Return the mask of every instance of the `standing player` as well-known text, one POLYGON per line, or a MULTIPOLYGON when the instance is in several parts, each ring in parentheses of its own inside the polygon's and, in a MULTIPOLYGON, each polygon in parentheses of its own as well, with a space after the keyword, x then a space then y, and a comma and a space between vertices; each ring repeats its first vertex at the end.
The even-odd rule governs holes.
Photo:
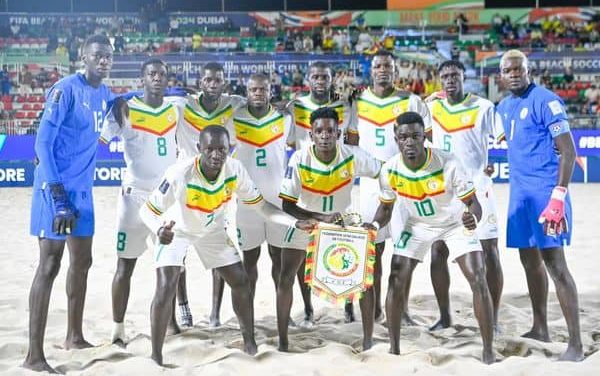
POLYGON ((377 228, 388 223, 394 209, 394 203, 398 198, 400 206, 408 211, 402 232, 394 234, 394 254, 392 259, 386 305, 391 354, 399 354, 401 316, 405 308, 406 285, 410 280, 417 263, 422 261, 434 241, 444 241, 452 257, 459 265, 470 285, 473 295, 473 305, 483 341, 482 361, 488 365, 495 361, 492 347, 493 335, 493 316, 491 300, 485 277, 485 266, 480 244, 474 231, 481 216, 481 207, 475 194, 475 188, 458 160, 442 151, 425 147, 424 121, 416 112, 406 112, 397 118, 394 133, 400 152, 384 164, 379 181, 381 186, 380 203, 372 224, 377 228))
MULTIPOLYGON (((483 171, 487 166, 489 136, 503 134, 499 129, 501 124, 492 102, 472 94, 464 93, 463 86, 465 68, 462 63, 454 60, 449 60, 442 63, 438 70, 445 98, 435 98, 427 103, 432 119, 431 123, 426 128, 426 132, 434 147, 441 149, 452 154, 460 161, 468 176, 473 180, 478 200, 482 207, 482 219, 477 228, 477 234, 483 249, 486 266, 486 276, 494 307, 494 323, 497 328, 498 309, 503 286, 503 275, 498 253, 497 241, 498 235, 496 209, 491 178, 483 171)), ((435 242, 432 248, 431 274, 434 289, 440 310, 441 318, 430 330, 434 330, 449 327, 451 323, 449 300, 449 288, 450 278, 447 265, 448 251, 443 242, 435 242)))
MULTIPOLYGON (((200 95, 188 95, 184 107, 184 122, 177 130, 177 141, 180 161, 190 158, 197 154, 197 142, 199 134, 206 126, 213 124, 225 126, 231 118, 234 111, 245 104, 244 98, 235 95, 231 96, 224 94, 226 84, 223 67, 218 63, 210 62, 202 67, 200 83, 200 95)), ((186 284, 186 275, 184 270, 179 281, 177 298, 179 302, 180 317, 182 326, 190 328, 193 324, 193 318, 188 304, 186 284)), ((220 278, 217 273, 213 271, 213 287, 224 286, 217 282, 220 278)), ((213 310, 210 316, 210 323, 214 325, 218 320, 218 314, 213 310)), ((213 296, 222 295, 222 287, 221 291, 213 291, 213 296)), ((217 303, 213 301, 213 308, 217 303)))
MULTIPOLYGON (((352 112, 350 104, 343 100, 334 100, 333 81, 332 68, 325 62, 318 61, 311 64, 308 69, 307 78, 310 92, 306 95, 298 98, 292 102, 293 107, 294 125, 294 142, 296 150, 300 150, 303 147, 312 143, 310 135, 311 128, 310 119, 311 113, 320 108, 327 107, 333 108, 337 112, 339 120, 339 129, 344 133, 348 125, 351 121, 350 117, 352 112)), ((305 323, 312 323, 314 312, 312 305, 310 290, 304 281, 304 261, 298 270, 297 278, 305 307, 305 323)))
MULTIPOLYGON (((283 114, 270 105, 271 90, 269 77, 263 74, 254 74, 249 77, 247 84, 247 105, 235 111, 232 120, 236 141, 236 157, 246 169, 267 202, 281 208, 281 200, 278 196, 287 161, 286 146, 292 134, 291 116, 283 114)), ((266 240, 272 263, 271 274, 276 287, 278 283, 281 263, 281 250, 287 227, 280 224, 258 218, 255 211, 244 205, 239 205, 237 211, 237 227, 239 244, 243 254, 243 264, 248 276, 251 296, 253 299, 258 275, 257 264, 260 253, 261 244, 266 240)), ((214 305, 212 311, 210 326, 220 326, 219 313, 223 290, 223 279, 219 278, 220 286, 213 287, 213 292, 220 295, 212 297, 214 305)))
MULTIPOLYGON (((397 116, 408 111, 413 111, 419 113, 427 124, 429 121, 429 113, 427 107, 419 97, 411 93, 394 89, 395 70, 395 56, 386 50, 380 50, 373 57, 371 68, 372 86, 359 95, 354 105, 354 117, 357 121, 350 125, 348 132, 348 143, 357 145, 382 162, 386 161, 399 152, 398 148, 394 140, 394 121, 397 116)), ((372 221, 378 203, 379 187, 377 179, 362 178, 360 182, 360 210, 364 220, 368 222, 372 221)), ((382 270, 381 259, 385 246, 385 239, 390 236, 390 231, 387 226, 379 230, 376 241, 377 259, 374 279, 376 320, 380 320, 384 317, 381 305, 381 278, 382 270)), ((353 321, 352 306, 347 306, 346 312, 348 321, 353 321)), ((401 225, 400 211, 395 211, 394 225, 401 225)), ((406 324, 412 324, 407 313, 403 319, 406 324)))
MULTIPOLYGON (((177 107, 163 98, 163 94, 167 84, 167 65, 158 58, 150 58, 143 63, 141 69, 141 79, 144 89, 142 98, 134 97, 127 102, 129 111, 122 126, 113 121, 105 123, 100 140, 108 143, 113 137, 120 137, 124 142, 124 155, 127 168, 118 202, 118 227, 116 249, 118 258, 117 267, 112 284, 112 303, 114 327, 112 337, 112 343, 125 344, 124 318, 128 303, 131 277, 138 257, 142 255, 146 249, 146 242, 149 236, 154 241, 155 236, 144 224, 139 216, 139 209, 144 204, 152 190, 157 187, 166 169, 176 161, 176 152, 175 131, 181 117, 177 107)), ((174 331, 178 331, 174 317, 171 325, 174 331)))
POLYGON ((525 270, 534 315, 533 328, 523 336, 549 342, 546 311, 548 288, 546 269, 555 283, 557 295, 567 324, 570 339, 566 351, 559 360, 578 361, 584 358, 580 331, 577 289, 566 263, 563 246, 570 244, 572 224, 571 206, 567 188, 572 175, 576 153, 563 101, 552 92, 531 82, 529 77, 528 60, 520 50, 510 50, 503 55, 500 62, 501 78, 512 94, 501 101, 497 108, 502 120, 508 146, 508 157, 510 165, 510 192, 507 227, 507 247, 519 248, 521 262, 525 270))
POLYGON ((160 185, 153 191, 145 205, 140 210, 140 216, 144 222, 158 238, 159 242, 155 246, 155 260, 157 271, 157 283, 151 311, 152 358, 161 366, 163 361, 162 350, 167 324, 171 317, 179 275, 188 248, 195 249, 206 269, 215 269, 225 280, 232 290, 232 303, 239 322, 244 342, 244 351, 252 355, 257 351, 254 334, 253 308, 247 276, 236 248, 226 233, 224 219, 225 206, 235 192, 243 204, 255 206, 260 214, 272 220, 292 225, 295 221, 264 201, 260 193, 239 161, 228 157, 230 145, 228 132, 223 126, 211 125, 205 128, 199 137, 198 149, 200 153, 197 157, 182 161, 168 168, 160 185), (166 223, 163 214, 172 207, 174 220, 166 223))
POLYGON ((112 66, 113 50, 108 38, 95 34, 85 41, 82 52, 84 71, 67 77, 57 82, 48 92, 46 104, 37 135, 35 149, 39 163, 35 170, 31 214, 30 234, 39 238, 40 258, 29 296, 29 350, 23 366, 32 370, 55 372, 46 362, 43 345, 50 296, 54 280, 59 271, 65 243, 69 244, 70 263, 67 278, 68 316, 68 329, 64 348, 69 349, 79 349, 93 346, 84 339, 82 331, 82 320, 87 284, 87 274, 92 262, 92 239, 94 232, 94 214, 92 192, 97 146, 101 127, 113 96, 110 91, 101 81, 108 75, 112 66))
MULTIPOLYGON (((281 188, 280 196, 283 201, 283 211, 300 220, 309 220, 309 224, 318 221, 329 223, 339 222, 342 217, 341 213, 351 210, 351 195, 353 180, 358 176, 367 176, 375 179, 379 174, 381 163, 359 148, 342 144, 338 141, 341 132, 338 128, 339 119, 336 110, 325 107, 312 112, 310 120, 312 127, 310 135, 313 142, 296 151, 291 158, 281 188)), ((277 291, 277 315, 280 351, 288 351, 288 324, 292 302, 294 278, 305 258, 305 254, 308 243, 308 235, 291 227, 285 237, 286 245, 282 252, 282 262, 280 279, 277 291)), ((360 301, 363 329, 363 350, 371 349, 374 320, 374 294, 371 288, 366 290, 360 301)))

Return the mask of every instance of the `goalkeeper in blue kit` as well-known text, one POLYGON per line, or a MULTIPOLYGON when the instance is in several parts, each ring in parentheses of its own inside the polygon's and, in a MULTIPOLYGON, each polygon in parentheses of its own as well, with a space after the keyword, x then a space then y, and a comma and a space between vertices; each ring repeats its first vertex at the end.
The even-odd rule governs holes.
POLYGON ((97 146, 103 120, 111 107, 114 96, 102 82, 103 78, 107 77, 112 66, 113 49, 107 37, 94 34, 86 40, 83 46, 81 58, 84 66, 84 72, 69 76, 59 81, 49 90, 35 145, 35 150, 39 163, 35 169, 31 214, 30 234, 39 239, 40 258, 29 296, 29 350, 23 366, 33 370, 55 372, 46 361, 43 349, 43 344, 50 296, 54 279, 58 274, 65 244, 69 245, 70 261, 66 286, 68 301, 68 328, 64 349, 86 348, 93 346, 84 339, 82 331, 82 320, 87 284, 87 274, 92 262, 92 237, 94 233, 94 213, 92 193, 97 146))

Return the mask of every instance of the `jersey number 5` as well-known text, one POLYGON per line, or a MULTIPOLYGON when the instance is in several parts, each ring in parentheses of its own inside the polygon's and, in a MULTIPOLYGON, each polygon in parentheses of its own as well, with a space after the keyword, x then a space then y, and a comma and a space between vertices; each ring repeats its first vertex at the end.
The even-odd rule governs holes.
POLYGON ((376 130, 375 128, 376 146, 384 146, 385 144, 385 129, 381 128, 377 128, 376 130))

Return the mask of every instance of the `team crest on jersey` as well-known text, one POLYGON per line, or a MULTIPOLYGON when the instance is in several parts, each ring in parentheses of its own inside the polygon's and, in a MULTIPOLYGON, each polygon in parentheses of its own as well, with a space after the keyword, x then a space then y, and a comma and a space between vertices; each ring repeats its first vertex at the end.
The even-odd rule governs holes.
POLYGON ((461 121, 463 125, 468 125, 471 121, 471 116, 467 115, 465 115, 461 117, 461 121))
POLYGON ((397 105, 393 107, 392 111, 394 115, 398 116, 402 113, 402 109, 400 105, 397 105))
POLYGON ((54 89, 53 92, 51 100, 54 103, 59 103, 60 98, 62 94, 62 90, 58 89, 54 89))
POLYGON ((344 169, 345 170, 340 171, 340 176, 345 179, 346 178, 350 175, 349 174, 348 170, 344 169))
POLYGON ((172 114, 170 114, 167 116, 167 120, 170 122, 172 122, 174 119, 172 114))
POLYGON ((271 128, 272 133, 275 134, 279 133, 279 129, 278 125, 273 125, 271 128))
POLYGON ((430 180, 427 184, 428 188, 432 190, 437 190, 439 188, 439 184, 438 181, 434 180, 430 180))
POLYGON ((525 107, 521 110, 520 115, 520 119, 525 119, 526 115, 527 117, 528 112, 528 108, 525 107))

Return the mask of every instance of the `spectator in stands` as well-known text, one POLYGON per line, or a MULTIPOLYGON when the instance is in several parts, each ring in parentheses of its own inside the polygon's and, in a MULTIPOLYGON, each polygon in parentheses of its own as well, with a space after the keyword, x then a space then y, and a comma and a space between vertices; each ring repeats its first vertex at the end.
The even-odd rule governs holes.
POLYGON ((303 75, 298 68, 295 68, 292 75, 292 86, 296 87, 300 87, 304 86, 304 77, 303 75))
POLYGON ((294 36, 291 29, 288 29, 286 32, 284 39, 284 50, 287 51, 294 51, 294 36))
POLYGON ((571 67, 570 66, 566 66, 564 70, 563 77, 563 81, 567 84, 571 84, 574 80, 575 78, 571 67))
POLYGON ((545 69, 540 79, 540 84, 551 90, 552 82, 552 77, 548 69, 545 69))
POLYGON ((369 32, 369 31, 368 27, 366 29, 361 32, 360 32, 355 48, 356 52, 361 53, 369 49, 373 46, 373 39, 369 32))
POLYGON ((172 37, 179 36, 179 21, 177 17, 175 16, 170 16, 172 17, 170 21, 169 22, 169 28, 168 35, 172 37))
POLYGON ((57 67, 54 67, 52 71, 48 74, 48 78, 50 85, 52 85, 58 81, 61 77, 57 67))
POLYGON ((391 34, 387 33, 384 35, 383 42, 383 46, 385 50, 392 51, 394 48, 395 42, 395 38, 391 34))
POLYGON ((513 32, 513 27, 511 21, 510 16, 506 15, 503 20, 502 29, 502 34, 506 39, 509 35, 509 34, 513 32))
POLYGON ((2 70, 0 73, 0 85, 1 95, 3 96, 10 95, 10 91, 12 87, 12 83, 9 71, 7 65, 3 65, 2 70))
POLYGON ((56 33, 57 32, 51 31, 48 36, 48 42, 46 48, 46 53, 51 53, 55 51, 58 47, 59 42, 58 41, 58 37, 56 33))
POLYGON ((300 32, 294 36, 294 51, 297 52, 302 52, 303 50, 303 40, 300 32))
POLYGON ((590 114, 594 113, 596 109, 600 103, 600 88, 596 87, 593 83, 590 87, 585 90, 584 95, 585 101, 584 105, 585 113, 590 113, 590 114))
POLYGON ((496 12, 493 16, 492 19, 492 25, 493 29, 497 35, 501 34, 502 32, 502 28, 503 20, 499 13, 496 12))
POLYGON ((314 28, 312 34, 312 38, 314 50, 318 51, 322 50, 322 41, 323 41, 321 32, 319 28, 314 28))
POLYGON ((156 48, 154 44, 153 40, 149 40, 147 45, 144 50, 145 53, 152 54, 155 52, 156 52, 156 48))
POLYGON ((24 86, 31 88, 31 84, 33 79, 33 76, 28 67, 27 64, 24 64, 21 70, 20 75, 20 79, 19 84, 20 82, 20 88, 24 86))
POLYGON ((458 33, 460 34, 464 34, 468 33, 469 26, 468 25, 468 20, 464 14, 460 13, 456 16, 455 20, 455 24, 457 28, 458 33))
POLYGON ((458 61, 459 61, 460 55, 460 49, 457 44, 453 44, 453 45, 450 52, 451 56, 451 60, 458 61))
POLYGON ((120 31, 115 35, 114 44, 114 52, 117 53, 121 53, 125 51, 125 40, 123 35, 120 31))
POLYGON ((66 47, 63 43, 60 43, 56 49, 55 48, 55 53, 57 57, 67 57, 68 55, 68 51, 66 47))
POLYGON ((304 52, 312 52, 314 48, 313 41, 311 37, 307 35, 305 35, 303 41, 303 48, 304 52))

